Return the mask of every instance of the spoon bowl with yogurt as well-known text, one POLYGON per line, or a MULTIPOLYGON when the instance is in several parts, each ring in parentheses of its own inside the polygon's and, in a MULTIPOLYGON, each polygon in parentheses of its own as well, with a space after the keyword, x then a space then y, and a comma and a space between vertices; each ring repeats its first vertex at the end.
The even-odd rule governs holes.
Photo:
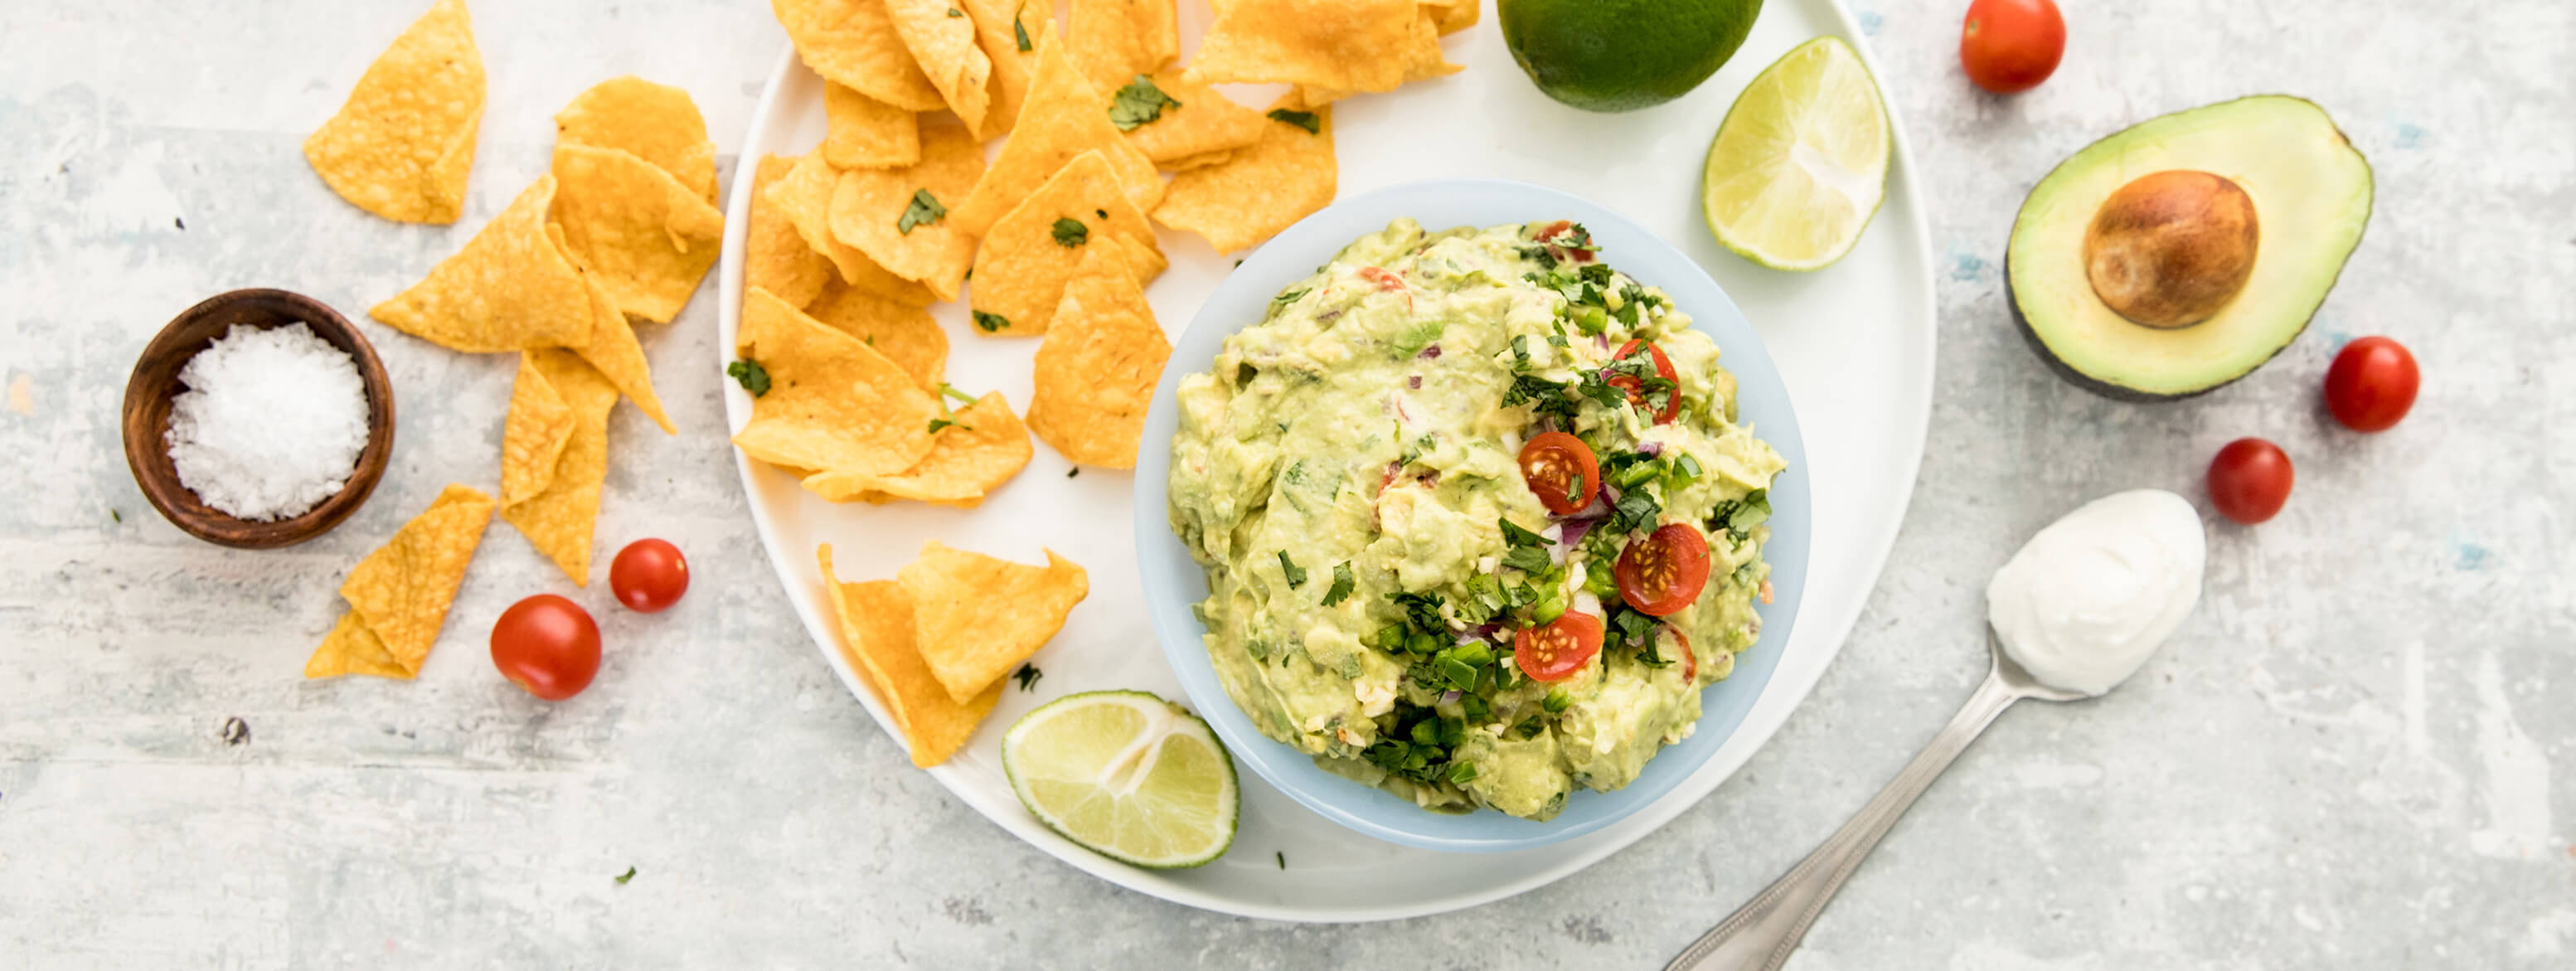
POLYGON ((1987 588, 1990 672, 1958 713, 1861 811, 1814 851, 1669 963, 1666 971, 1772 971, 1783 965, 1827 903, 1906 810, 2005 709, 2025 698, 2062 702, 2099 697, 2129 678, 2187 617, 2197 602, 2205 566, 2205 539, 2199 516, 2189 502, 2168 491, 2143 489, 2109 495, 2078 508, 2034 535, 1994 576, 1987 588))

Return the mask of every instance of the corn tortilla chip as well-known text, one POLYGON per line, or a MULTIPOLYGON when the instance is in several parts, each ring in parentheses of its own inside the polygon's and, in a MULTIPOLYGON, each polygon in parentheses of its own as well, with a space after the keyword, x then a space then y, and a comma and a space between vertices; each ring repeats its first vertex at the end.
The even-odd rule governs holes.
POLYGON ((1011 132, 1029 90, 1036 63, 1035 39, 1044 35, 1052 26, 1052 3, 1048 0, 962 0, 961 4, 975 23, 978 45, 991 63, 992 98, 983 123, 977 130, 978 137, 989 140, 1011 132), (1022 47, 1022 38, 1028 38, 1028 46, 1022 47))
POLYGON ((367 68, 338 112, 304 142, 304 154, 312 168, 335 193, 361 209, 398 222, 449 224, 459 219, 486 98, 486 76, 463 0, 438 0, 367 68))
POLYGON ((967 233, 979 236, 1065 165, 1086 151, 1101 150, 1130 200, 1141 210, 1150 209, 1162 196, 1164 186, 1150 159, 1126 141, 1108 118, 1109 96, 1086 81, 1065 55, 1062 42, 1051 36, 1037 40, 1037 68, 1015 129, 986 174, 962 204, 953 204, 949 219, 967 233))
POLYGON ((876 296, 846 285, 835 284, 805 310, 810 316, 863 342, 897 364, 927 391, 937 392, 943 379, 948 349, 948 338, 926 309, 876 296))
POLYGON ((967 129, 945 120, 922 126, 920 163, 899 169, 858 169, 841 172, 830 206, 830 228, 835 240, 855 248, 896 276, 922 283, 941 299, 954 299, 973 257, 977 237, 954 223, 945 210, 972 192, 984 170, 982 148, 967 129))
POLYGON ((1197 83, 1272 82, 1374 92, 1390 91, 1401 83, 1425 18, 1416 0, 1216 0, 1214 19, 1189 65, 1187 76, 1197 83))
MULTIPOLYGON (((606 476, 609 414, 619 396, 615 386, 580 357, 564 350, 522 352, 518 382, 525 384, 533 379, 547 386, 571 417, 571 431, 538 493, 503 503, 498 513, 521 532, 537 550, 555 562, 577 586, 586 587, 594 532, 606 476)), ((504 461, 512 454, 505 426, 504 461)), ((512 470, 505 465, 503 476, 507 493, 512 470)))
POLYGON ((970 134, 981 129, 991 102, 990 78, 992 63, 977 44, 975 23, 969 14, 949 0, 884 0, 896 32, 950 110, 962 120, 970 134))
POLYGON ((353 569, 339 590, 366 637, 345 630, 347 621, 338 626, 308 663, 306 677, 326 677, 342 673, 363 673, 410 678, 417 675, 438 634, 493 510, 494 502, 478 490, 451 483, 435 501, 353 569), (370 637, 381 654, 368 654, 370 637))
POLYGON ((952 698, 933 676, 917 645, 912 601, 899 582, 885 580, 846 584, 838 580, 828 543, 817 550, 822 578, 840 622, 842 655, 892 713, 916 767, 928 768, 942 763, 960 749, 996 705, 1003 689, 1000 679, 964 703, 952 698))
MULTIPOLYGON (((1439 43, 1438 11, 1426 4, 1403 53, 1404 71, 1400 83, 1409 83, 1445 76, 1462 70, 1461 66, 1447 61, 1439 43)), ((1310 84, 1296 85, 1297 95, 1308 105, 1328 104, 1359 92, 1352 89, 1310 84)), ((1472 24, 1472 7, 1469 16, 1472 24)))
POLYGON ((1151 76, 1156 87, 1177 104, 1164 105, 1158 117, 1125 132, 1126 139, 1162 168, 1176 170, 1185 166, 1176 163, 1205 164, 1224 160, 1233 150, 1253 144, 1265 132, 1268 121, 1262 114, 1231 100, 1211 87, 1187 81, 1180 70, 1166 70, 1151 76))
POLYGON ((702 115, 687 91, 629 75, 600 83, 582 93, 556 115, 558 145, 573 144, 626 151, 667 172, 711 205, 718 199, 714 145, 709 138, 702 115))
POLYGON ((503 352, 587 343, 590 328, 589 295, 579 272, 549 238, 545 220, 556 194, 557 180, 550 174, 537 180, 453 255, 433 268, 421 282, 369 310, 372 317, 394 328, 456 351, 503 352))
POLYGON ((584 343, 569 347, 591 365, 667 434, 676 433, 652 386, 649 366, 632 325, 597 275, 571 255, 561 225, 548 225, 549 236, 582 273, 589 296, 588 304, 591 327, 584 343))
POLYGON ((753 417, 732 439, 748 456, 766 463, 807 471, 896 472, 911 467, 928 453, 932 444, 928 423, 940 414, 934 395, 923 390, 901 367, 860 341, 813 319, 766 292, 755 289, 748 293, 738 334, 737 355, 763 366, 770 378, 770 390, 753 398, 753 417))
POLYGON ((1311 111, 1320 130, 1312 134, 1300 126, 1281 121, 1270 124, 1260 141, 1240 150, 1223 164, 1194 168, 1177 174, 1165 199, 1152 213, 1154 220, 1169 228, 1201 234, 1221 254, 1254 246, 1333 201, 1337 183, 1330 106, 1308 107, 1292 94, 1274 104, 1274 110, 1311 111))
POLYGON ((1077 68, 1099 90, 1112 93, 1136 75, 1156 73, 1176 61, 1179 48, 1175 0, 1071 0, 1071 27, 1068 36, 1069 56, 1077 68))
POLYGON ((817 150, 799 159, 786 175, 766 191, 775 208, 784 215, 810 248, 825 256, 845 282, 869 293, 924 307, 940 299, 926 286, 894 275, 861 251, 838 240, 831 234, 830 208, 840 175, 817 150))
POLYGON ((917 117, 913 112, 878 101, 845 86, 827 82, 824 100, 828 129, 820 150, 828 163, 837 169, 907 166, 920 161, 917 117))
POLYGON ((529 365, 528 352, 522 352, 504 425, 500 500, 503 506, 523 502, 540 494, 554 481, 556 466, 578 423, 573 410, 539 370, 529 365))
POLYGON ((831 501, 864 500, 877 503, 905 499, 963 508, 975 508, 989 492, 1013 478, 1034 455, 1028 431, 1000 392, 991 392, 945 419, 951 423, 934 434, 931 452, 914 467, 892 476, 823 471, 803 480, 804 487, 831 501))
POLYGON ((1438 33, 1443 36, 1470 28, 1479 21, 1481 0, 1423 0, 1422 7, 1431 17, 1438 33))
POLYGON ((939 92, 897 34, 885 0, 772 0, 773 13, 789 36, 801 60, 819 76, 909 111, 931 111, 945 106, 939 92))
POLYGON ((802 307, 811 303, 836 276, 830 260, 809 246, 793 224, 771 199, 767 189, 787 174, 796 162, 764 153, 756 168, 745 239, 744 270, 746 286, 765 288, 792 306, 802 307))
POLYGON ((1222 150, 1189 155, 1167 160, 1160 160, 1157 164, 1163 169, 1175 172, 1221 164, 1230 160, 1237 154, 1237 150, 1222 150))
POLYGON ((717 258, 724 224, 721 213, 669 174, 630 152, 577 145, 560 145, 554 154, 553 173, 559 182, 552 218, 563 226, 570 254, 608 289, 622 313, 657 322, 670 322, 679 312, 717 258))
POLYGON ((1128 201, 1101 154, 1093 150, 1074 160, 992 227, 976 253, 974 283, 970 293, 977 333, 1030 336, 1045 334, 1068 281, 1096 247, 1118 247, 1124 269, 1141 284, 1159 275, 1166 265, 1149 223, 1128 201), (1067 246, 1057 224, 1065 219, 1079 225, 1079 241, 1067 246))
POLYGON ((1050 331, 1035 356, 1033 393, 1027 424, 1036 435, 1073 462, 1111 468, 1133 468, 1149 402, 1171 348, 1135 280, 1117 271, 1111 253, 1093 253, 1066 289, 1050 331))
POLYGON ((1042 647, 1061 628, 1071 609, 1088 595, 1087 575, 1082 567, 1047 550, 1047 566, 1030 566, 946 546, 934 540, 925 545, 918 559, 898 572, 897 581, 913 601, 917 644, 929 669, 951 698, 962 702, 975 698, 1042 647))

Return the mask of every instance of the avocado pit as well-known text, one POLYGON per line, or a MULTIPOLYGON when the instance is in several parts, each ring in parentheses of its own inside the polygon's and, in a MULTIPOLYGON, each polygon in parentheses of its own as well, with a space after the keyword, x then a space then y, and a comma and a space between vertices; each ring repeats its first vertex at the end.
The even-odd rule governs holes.
POLYGON ((2093 292, 2111 310, 2133 323, 2160 329, 2184 328, 2207 320, 2234 299, 2250 278, 2259 245, 2259 223, 2251 198, 2235 181, 2209 172, 2177 169, 2151 173, 2129 182, 2104 200, 2084 234, 2083 260, 2093 292))

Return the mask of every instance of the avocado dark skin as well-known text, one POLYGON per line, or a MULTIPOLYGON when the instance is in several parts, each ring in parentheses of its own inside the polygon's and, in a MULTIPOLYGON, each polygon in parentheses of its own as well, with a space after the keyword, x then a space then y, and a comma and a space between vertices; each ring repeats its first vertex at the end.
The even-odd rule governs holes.
MULTIPOLYGON (((2033 352, 2059 378, 2095 394, 2119 401, 2149 403, 2179 401, 2203 395, 2236 382, 2260 369, 2260 365, 2224 382, 2181 394, 2155 394, 2097 380, 2067 365, 2042 342, 2024 315, 2012 288, 2010 259, 2008 255, 2002 260, 2002 282, 2009 314, 2018 332, 2033 352)), ((2297 341, 2295 336, 2265 359, 2265 364, 2297 341)), ((2297 333, 2303 334, 2309 322, 2303 320, 2297 333)))

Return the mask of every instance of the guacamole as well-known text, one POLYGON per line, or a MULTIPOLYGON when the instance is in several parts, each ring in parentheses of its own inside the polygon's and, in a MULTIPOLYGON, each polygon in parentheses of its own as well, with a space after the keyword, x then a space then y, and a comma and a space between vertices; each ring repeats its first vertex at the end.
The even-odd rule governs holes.
POLYGON ((1323 767, 1443 812, 1485 806, 1537 821, 1554 817, 1577 785, 1608 791, 1628 785, 1662 746, 1689 736, 1700 715, 1700 688, 1726 677, 1761 628, 1753 601, 1767 597, 1767 488, 1784 461, 1734 417, 1734 378, 1716 364, 1720 352, 1661 291, 1609 268, 1581 226, 1565 222, 1429 231, 1406 218, 1354 243, 1272 301, 1264 320, 1229 337, 1211 370, 1183 380, 1169 485, 1171 525, 1206 571, 1211 595, 1195 607, 1215 669, 1234 702, 1269 736, 1311 754, 1323 767))

